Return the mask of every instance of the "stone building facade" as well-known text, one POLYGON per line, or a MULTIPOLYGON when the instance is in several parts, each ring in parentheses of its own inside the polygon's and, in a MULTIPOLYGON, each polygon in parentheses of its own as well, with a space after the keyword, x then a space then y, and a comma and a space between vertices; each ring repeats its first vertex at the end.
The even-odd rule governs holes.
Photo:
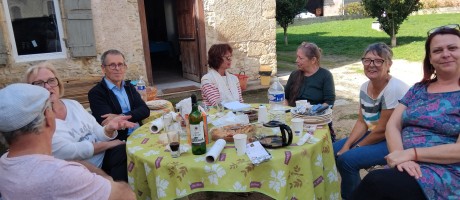
MULTIPOLYGON (((200 2, 204 9, 206 52, 214 43, 230 43, 234 50, 233 55, 233 65, 230 71, 236 73, 243 71, 253 79, 257 78, 260 65, 270 65, 276 74, 276 37, 275 0, 268 0, 256 1, 250 0, 228 1, 206 0, 195 0, 200 2)), ((64 48, 65 56, 47 60, 54 64, 63 78, 70 78, 102 75, 100 67, 100 56, 106 49, 118 49, 124 53, 128 64, 127 79, 135 79, 141 75, 147 76, 147 69, 145 56, 145 45, 142 40, 143 34, 141 29, 142 17, 139 13, 139 4, 141 0, 125 0, 121 1, 101 0, 89 1, 93 26, 95 52, 95 56, 77 57, 73 56, 71 50, 64 48)), ((3 65, 0 60, 0 87, 15 82, 21 81, 25 70, 30 66, 47 59, 39 59, 19 62, 13 51, 11 37, 12 32, 8 24, 9 17, 6 12, 0 12, 0 57, 4 56, 3 65)), ((62 21, 63 33, 63 45, 66 44, 69 34, 66 30, 68 23, 69 16, 64 7, 65 0, 54 0, 59 7, 62 21)), ((16 1, 21 2, 27 2, 27 0, 1 0, 0 5, 0 10, 11 9, 11 5, 16 1)), ((44 6, 40 9, 46 10, 46 3, 53 2, 53 0, 29 0, 42 3, 37 7, 44 6)), ((69 0, 77 3, 83 0, 69 0)))

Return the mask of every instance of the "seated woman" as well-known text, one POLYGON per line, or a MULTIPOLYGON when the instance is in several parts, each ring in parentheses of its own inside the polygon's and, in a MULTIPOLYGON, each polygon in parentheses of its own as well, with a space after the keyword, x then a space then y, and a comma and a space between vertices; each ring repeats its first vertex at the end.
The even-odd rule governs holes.
POLYGON ((320 104, 329 105, 333 106, 336 97, 333 76, 327 69, 320 67, 321 49, 316 44, 304 42, 297 48, 297 57, 296 61, 298 69, 291 73, 285 87, 285 104, 295 107, 295 100, 308 100, 309 103, 313 105, 320 104))
POLYGON ((425 56, 423 64, 424 78, 409 90, 395 110, 388 122, 386 136, 390 153, 385 157, 391 169, 375 170, 367 175, 353 194, 352 199, 458 199, 460 195, 460 56, 460 33, 457 24, 456 28, 449 26, 436 28, 429 32, 425 45, 425 56))
POLYGON ((216 105, 223 102, 236 101, 243 102, 242 94, 239 81, 237 77, 225 71, 231 67, 232 52, 232 48, 227 44, 216 44, 212 45, 208 52, 208 63, 210 68, 207 74, 204 75, 201 80, 201 89, 202 93, 203 101, 206 105, 211 106, 216 105))
MULTIPOLYGON (((294 107, 297 100, 308 100, 309 103, 313 105, 320 104, 333 106, 336 97, 333 77, 330 71, 324 68, 320 67, 321 49, 316 44, 304 42, 297 48, 297 56, 296 61, 298 69, 291 73, 285 87, 285 100, 284 104, 294 107)), ((329 129, 331 134, 331 138, 334 143, 335 140, 335 133, 332 127, 332 121, 329 125, 329 129)))
POLYGON ((360 91, 360 106, 358 118, 348 138, 343 139, 338 141, 333 144, 334 153, 336 156, 336 161, 337 167, 342 179, 341 184, 341 192, 342 198, 348 199, 349 195, 358 185, 361 180, 359 170, 367 168, 376 165, 384 165, 385 161, 384 156, 388 154, 384 133, 387 122, 393 112, 394 108, 398 105, 398 101, 402 98, 408 89, 408 85, 396 78, 392 77, 389 73, 390 68, 392 64, 392 51, 385 43, 376 43, 368 46, 364 52, 362 62, 364 68, 364 72, 369 81, 362 84, 360 91))
POLYGON ((52 151, 54 157, 66 160, 84 160, 102 169, 115 180, 122 180, 127 181, 127 160, 125 146, 125 142, 118 140, 112 140, 118 135, 117 130, 121 129, 135 127, 134 123, 127 121, 131 116, 122 116, 115 118, 108 122, 106 126, 101 126, 90 113, 85 110, 82 105, 76 101, 68 99, 59 99, 63 96, 64 90, 63 85, 54 67, 50 63, 44 62, 29 68, 24 76, 27 83, 44 87, 50 92, 50 99, 56 119, 56 129, 52 141, 52 151))

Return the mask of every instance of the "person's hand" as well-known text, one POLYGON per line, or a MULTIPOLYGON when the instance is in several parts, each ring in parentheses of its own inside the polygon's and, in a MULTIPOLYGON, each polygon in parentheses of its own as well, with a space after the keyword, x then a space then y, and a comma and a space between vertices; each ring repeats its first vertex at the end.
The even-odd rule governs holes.
POLYGON ((127 128, 132 128, 136 126, 136 123, 126 121, 132 117, 130 116, 119 116, 115 117, 106 124, 105 126, 107 130, 107 132, 112 132, 116 130, 123 130, 127 128))
POLYGON ((409 175, 414 177, 417 179, 421 177, 422 177, 422 173, 419 164, 413 161, 407 161, 397 165, 397 169, 401 172, 406 171, 409 175))
POLYGON ((104 118, 104 119, 101 124, 103 126, 108 125, 106 124, 114 118, 119 116, 123 116, 122 115, 114 114, 110 113, 108 114, 103 115, 100 117, 104 118))
POLYGON ((350 148, 347 146, 345 145, 341 148, 342 149, 337 152, 337 156, 339 156, 343 154, 349 150, 350 148))
POLYGON ((408 149, 406 150, 398 150, 394 151, 386 156, 385 157, 387 163, 390 167, 394 167, 404 162, 413 160, 414 155, 413 154, 413 149, 408 149))

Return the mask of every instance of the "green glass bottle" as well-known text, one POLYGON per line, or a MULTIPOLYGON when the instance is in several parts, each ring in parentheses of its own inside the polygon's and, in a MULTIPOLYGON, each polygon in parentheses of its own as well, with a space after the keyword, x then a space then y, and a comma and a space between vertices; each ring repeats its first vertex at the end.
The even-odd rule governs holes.
POLYGON ((192 110, 190 114, 189 115, 190 133, 192 149, 192 153, 195 155, 201 155, 206 153, 206 143, 204 131, 203 117, 198 107, 196 96, 193 93, 191 97, 192 101, 192 110))

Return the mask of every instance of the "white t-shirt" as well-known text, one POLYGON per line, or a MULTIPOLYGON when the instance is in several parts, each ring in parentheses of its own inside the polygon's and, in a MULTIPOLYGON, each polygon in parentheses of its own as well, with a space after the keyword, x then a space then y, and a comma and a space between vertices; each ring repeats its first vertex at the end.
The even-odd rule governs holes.
POLYGON ((94 148, 93 143, 103 141, 108 141, 113 139, 118 135, 116 134, 111 138, 105 135, 104 128, 97 122, 95 118, 84 109, 78 102, 73 100, 63 99, 65 105, 67 110, 67 114, 65 120, 56 119, 56 130, 53 136, 52 142, 53 156, 60 159, 69 160, 85 160, 98 167, 102 166, 104 156, 104 152, 94 155, 94 148))
POLYGON ((392 76, 385 88, 381 92, 376 99, 372 99, 367 92, 369 81, 364 82, 360 89, 360 105, 364 120, 368 127, 368 130, 372 130, 377 124, 381 114, 381 110, 393 109, 397 106, 399 102, 408 90, 409 86, 402 81, 392 76))
POLYGON ((5 153, 0 159, 0 190, 3 200, 29 199, 40 200, 65 199, 89 199, 100 200, 109 198, 111 190, 111 185, 110 181, 100 176, 90 172, 87 168, 80 164, 73 162, 69 162, 55 158, 51 156, 38 154, 28 155, 10 158, 7 157, 8 153, 5 153))

